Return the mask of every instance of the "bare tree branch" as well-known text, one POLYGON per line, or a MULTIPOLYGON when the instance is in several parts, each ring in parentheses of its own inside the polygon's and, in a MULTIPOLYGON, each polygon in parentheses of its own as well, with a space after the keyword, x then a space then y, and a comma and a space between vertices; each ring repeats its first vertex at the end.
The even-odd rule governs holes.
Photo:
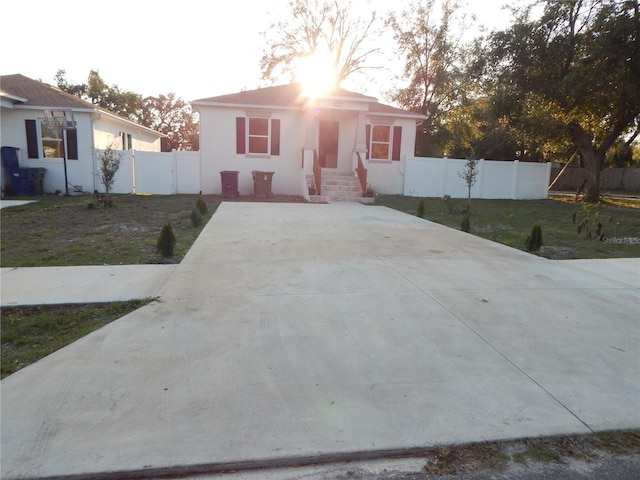
POLYGON ((260 64, 263 79, 272 81, 283 74, 292 73, 297 61, 324 49, 330 54, 336 73, 336 87, 347 78, 364 70, 381 67, 369 64, 372 58, 381 52, 381 48, 373 45, 383 30, 374 10, 366 19, 352 15, 354 10, 349 3, 345 4, 336 0, 290 0, 289 7, 291 15, 290 20, 270 25, 269 29, 263 33, 265 44, 260 64))

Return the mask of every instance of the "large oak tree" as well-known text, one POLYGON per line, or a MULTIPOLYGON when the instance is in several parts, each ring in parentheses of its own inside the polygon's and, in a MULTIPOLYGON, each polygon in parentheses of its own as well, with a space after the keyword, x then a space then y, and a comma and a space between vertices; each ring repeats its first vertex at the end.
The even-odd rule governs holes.
POLYGON ((619 138, 635 127, 640 111, 640 13, 638 0, 543 0, 535 3, 542 7, 542 14, 534 18, 530 6, 519 10, 517 19, 509 29, 493 34, 486 56, 485 75, 494 82, 495 90, 509 93, 513 109, 521 108, 524 102, 532 102, 536 109, 546 108, 549 124, 561 125, 567 137, 578 150, 586 171, 584 201, 597 202, 600 194, 599 179, 607 153, 619 138))

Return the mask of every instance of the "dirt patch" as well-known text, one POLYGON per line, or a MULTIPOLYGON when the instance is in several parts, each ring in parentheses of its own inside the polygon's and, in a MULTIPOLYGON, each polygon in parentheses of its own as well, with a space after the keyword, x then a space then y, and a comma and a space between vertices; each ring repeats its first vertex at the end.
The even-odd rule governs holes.
POLYGON ((212 201, 236 202, 255 202, 278 203, 308 203, 303 197, 291 195, 275 195, 267 196, 269 197, 252 195, 248 196, 240 196, 236 198, 221 198, 220 196, 208 195, 203 197, 212 201))
POLYGON ((560 260, 569 259, 573 259, 578 258, 578 254, 576 250, 570 247, 554 246, 542 246, 539 251, 537 255, 550 259, 560 260))
POLYGON ((501 225, 483 225, 485 226, 472 227, 471 232, 475 234, 476 233, 480 234, 484 233, 486 234, 499 233, 507 230, 509 226, 501 225))
POLYGON ((470 474, 488 470, 496 472, 504 472, 509 466, 518 465, 527 468, 537 464, 557 464, 566 465, 576 461, 591 463, 617 455, 627 456, 640 454, 640 430, 605 432, 587 435, 579 435, 548 437, 499 442, 488 442, 459 446, 444 446, 427 455, 428 459, 424 467, 425 472, 436 476, 470 474))

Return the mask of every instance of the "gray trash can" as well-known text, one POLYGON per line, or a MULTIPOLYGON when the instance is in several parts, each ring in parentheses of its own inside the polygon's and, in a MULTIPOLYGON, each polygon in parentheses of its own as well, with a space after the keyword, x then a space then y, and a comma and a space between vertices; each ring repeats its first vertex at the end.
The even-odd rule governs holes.
POLYGON ((254 184, 254 194, 257 196, 272 197, 272 179, 274 172, 252 171, 252 173, 254 184))
POLYGON ((236 198, 239 196, 238 185, 238 171, 220 171, 221 178, 222 192, 222 198, 236 198))

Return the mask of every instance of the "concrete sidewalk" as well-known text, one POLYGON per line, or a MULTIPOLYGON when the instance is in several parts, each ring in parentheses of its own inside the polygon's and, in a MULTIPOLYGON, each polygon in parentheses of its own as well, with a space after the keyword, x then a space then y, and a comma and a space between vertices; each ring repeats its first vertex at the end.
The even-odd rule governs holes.
POLYGON ((131 300, 157 296, 159 292, 175 269, 176 265, 118 265, 112 266, 41 267, 15 268, 0 268, 0 298, 2 306, 89 303, 96 303, 131 300))
POLYGON ((640 259, 580 261, 550 261, 382 207, 346 205, 223 203, 180 265, 176 266, 159 292, 162 301, 145 306, 2 381, 2 478, 11 479, 108 473, 114 478, 196 473, 243 466, 293 464, 303 458, 338 459, 452 443, 640 427, 640 259))

